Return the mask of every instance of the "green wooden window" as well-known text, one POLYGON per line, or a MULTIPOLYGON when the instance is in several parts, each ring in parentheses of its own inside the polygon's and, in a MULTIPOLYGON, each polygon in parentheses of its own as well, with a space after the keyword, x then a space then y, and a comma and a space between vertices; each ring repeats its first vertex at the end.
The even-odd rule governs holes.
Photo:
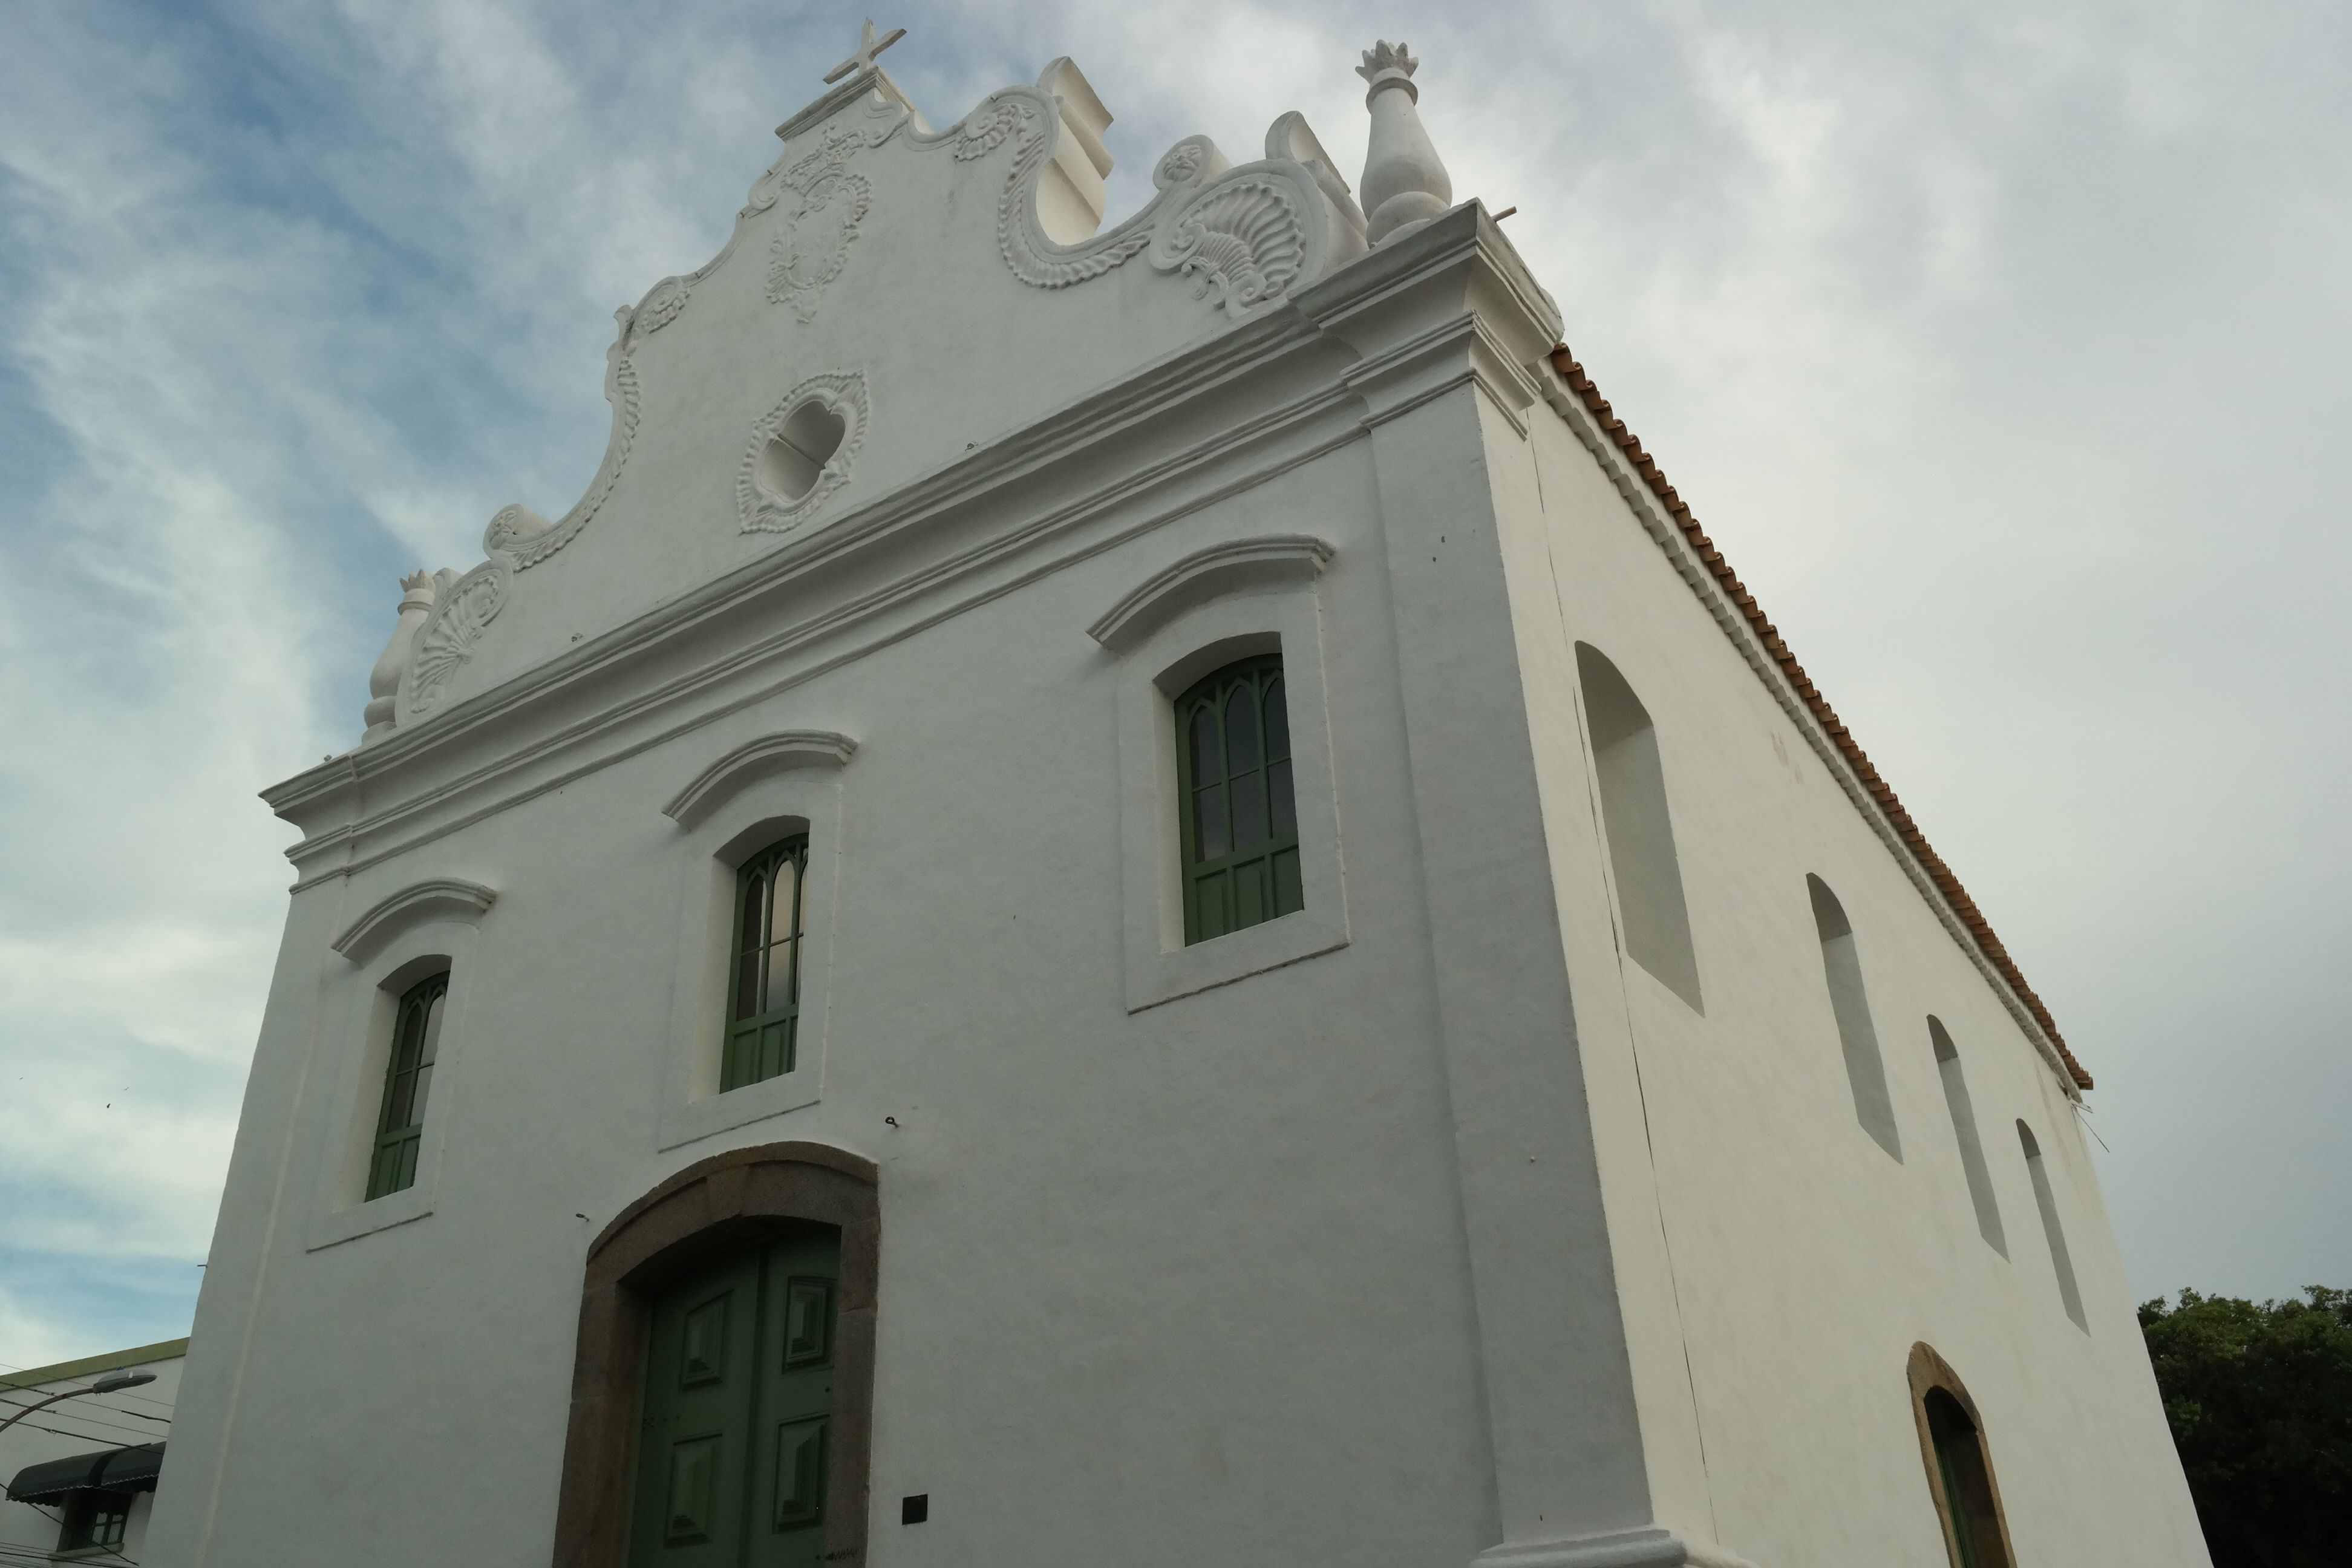
POLYGON ((720 1087, 724 1091, 793 1071, 796 1051, 803 888, 809 847, 806 836, 796 836, 769 847, 744 863, 738 872, 734 922, 733 962, 720 1087))
POLYGON ((448 990, 448 974, 443 971, 410 987, 399 999, 366 1194, 371 1200, 409 1188, 415 1179, 425 1109, 448 990))
POLYGON ((1304 907, 1286 689, 1280 656, 1247 659, 1221 668, 1186 691, 1174 705, 1180 772, 1185 937, 1188 943, 1198 942, 1299 910, 1304 907))
POLYGON ((66 1504, 58 1548, 59 1553, 117 1548, 121 1545, 132 1499, 130 1493, 85 1489, 72 1493, 66 1504))

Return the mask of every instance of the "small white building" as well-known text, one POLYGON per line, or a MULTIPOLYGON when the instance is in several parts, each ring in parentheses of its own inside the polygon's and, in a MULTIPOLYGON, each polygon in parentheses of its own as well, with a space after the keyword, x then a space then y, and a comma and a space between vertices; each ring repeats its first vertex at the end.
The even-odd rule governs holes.
POLYGON ((587 493, 558 519, 514 505, 490 521, 480 565, 410 578, 358 747, 268 792, 300 835, 290 909, 223 1205, 149 1568, 399 1564, 1360 1565, 1363 1568, 1876 1568, 2206 1562, 2076 1116, 2089 1081, 2003 948, 1560 339, 1560 313, 1479 202, 1454 203, 1401 47, 1365 55, 1372 139, 1360 199, 1295 112, 1241 163, 1193 136, 1160 158, 1149 205, 1102 229, 1108 111, 1066 58, 935 132, 874 62, 871 33, 835 89, 788 120, 722 253, 622 310, 606 372, 614 433, 587 493))
POLYGON ((179 1339, 0 1375, 0 1565, 58 1561, 138 1562, 141 1558, 189 1341, 179 1339), (80 1393, 96 1381, 124 1373, 147 1374, 152 1381, 102 1394, 80 1393))

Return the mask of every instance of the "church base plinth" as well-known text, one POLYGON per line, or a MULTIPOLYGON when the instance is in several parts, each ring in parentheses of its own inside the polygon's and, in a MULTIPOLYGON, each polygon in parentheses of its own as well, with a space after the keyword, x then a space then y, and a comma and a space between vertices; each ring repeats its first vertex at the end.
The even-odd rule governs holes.
POLYGON ((1758 1568, 1753 1563, 1701 1539, 1682 1537, 1664 1529, 1649 1528, 1599 1535, 1503 1542, 1476 1555, 1469 1568, 1758 1568))

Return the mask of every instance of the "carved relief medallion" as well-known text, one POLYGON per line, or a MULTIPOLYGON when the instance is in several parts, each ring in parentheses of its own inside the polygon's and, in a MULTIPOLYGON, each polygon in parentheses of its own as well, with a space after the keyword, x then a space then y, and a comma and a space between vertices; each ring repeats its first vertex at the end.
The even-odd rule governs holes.
POLYGON ((851 246, 872 199, 871 183, 845 167, 849 155, 865 145, 864 138, 854 132, 837 129, 827 135, 813 153, 777 174, 770 183, 765 204, 777 211, 777 227, 772 241, 767 295, 772 303, 789 303, 803 322, 814 320, 823 289, 847 266, 851 246))
POLYGON ((652 288, 635 310, 629 330, 638 334, 648 334, 667 325, 683 310, 690 293, 692 279, 673 275, 664 279, 652 288))
POLYGON ((803 322, 814 320, 822 290, 846 268, 852 241, 871 201, 871 185, 862 175, 844 171, 826 174, 812 182, 805 191, 786 188, 778 200, 780 223, 772 243, 768 296, 772 302, 789 303, 803 322))

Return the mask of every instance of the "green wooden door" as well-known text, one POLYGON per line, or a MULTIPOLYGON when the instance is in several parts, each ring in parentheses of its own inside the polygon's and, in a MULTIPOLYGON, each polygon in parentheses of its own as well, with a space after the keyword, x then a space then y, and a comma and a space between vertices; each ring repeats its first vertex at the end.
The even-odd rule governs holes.
POLYGON ((815 1568, 822 1559, 834 1376, 839 1238, 836 1231, 812 1227, 759 1248, 717 1259, 676 1284, 655 1303, 648 1337, 642 1432, 629 1562, 632 1568, 815 1568))

